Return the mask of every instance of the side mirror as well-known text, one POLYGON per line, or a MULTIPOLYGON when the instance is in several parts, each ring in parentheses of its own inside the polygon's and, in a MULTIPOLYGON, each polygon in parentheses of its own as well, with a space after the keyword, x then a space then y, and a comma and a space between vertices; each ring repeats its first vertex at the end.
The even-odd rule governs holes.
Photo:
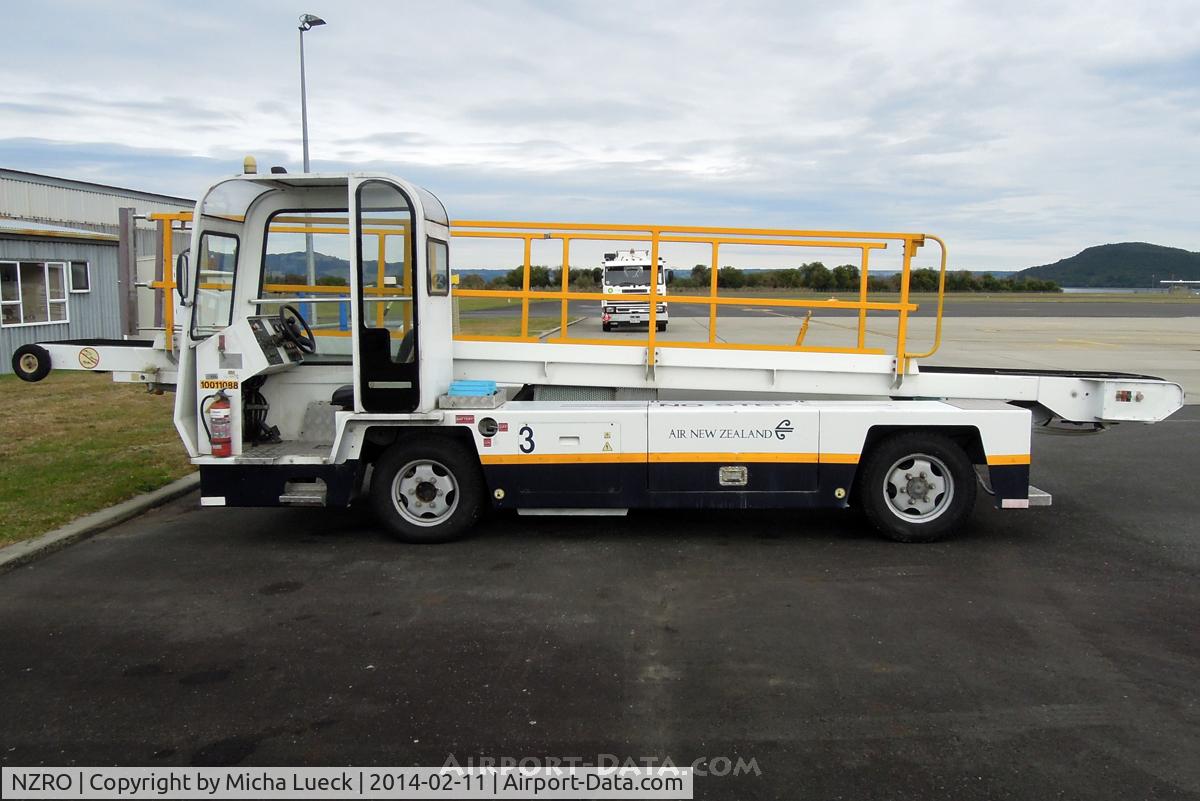
POLYGON ((190 253, 190 249, 186 249, 177 256, 175 264, 175 287, 181 305, 188 305, 188 299, 189 292, 186 283, 189 271, 190 253))

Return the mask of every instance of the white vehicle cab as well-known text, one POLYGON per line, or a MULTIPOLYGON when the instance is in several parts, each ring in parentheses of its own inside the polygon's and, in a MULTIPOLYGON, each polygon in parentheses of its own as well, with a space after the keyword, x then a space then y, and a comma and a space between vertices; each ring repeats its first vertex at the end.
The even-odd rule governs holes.
MULTIPOLYGON (((649 301, 638 301, 635 297, 650 295, 651 255, 649 250, 628 249, 604 254, 602 270, 602 290, 607 297, 600 305, 602 328, 607 332, 619 325, 644 325, 649 323, 649 301)), ((666 331, 668 322, 668 312, 666 300, 657 303, 657 331, 666 331)), ((660 256, 658 260, 658 294, 665 297, 667 292, 665 259, 660 256)))
POLYGON ((169 299, 166 327, 154 341, 38 343, 18 350, 13 366, 23 379, 38 380, 52 367, 114 371, 114 379, 175 388, 175 427, 200 474, 204 506, 348 505, 359 493, 368 496, 382 523, 406 542, 435 542, 463 535, 487 506, 534 514, 622 514, 631 507, 804 508, 857 506, 886 536, 905 541, 938 540, 965 525, 981 486, 1007 511, 1047 503, 1050 496, 1029 485, 1032 430, 1099 431, 1115 423, 1161 421, 1183 404, 1178 383, 1128 374, 924 367, 919 353, 907 339, 911 256, 925 243, 942 241, 924 234, 450 220, 436 196, 400 178, 373 174, 247 174, 221 181, 207 192, 190 218, 191 252, 159 287, 169 299), (572 241, 620 239, 646 241, 650 257, 639 262, 652 287, 663 275, 658 250, 663 242, 700 242, 712 247, 714 266, 722 243, 843 247, 862 257, 862 291, 849 300, 727 298, 716 292, 672 296, 672 303, 698 304, 711 312, 709 341, 679 342, 656 338, 660 312, 650 304, 645 339, 578 339, 566 324, 551 338, 530 335, 527 318, 531 301, 558 300, 565 323, 570 300, 609 303, 611 294, 529 289, 529 242, 560 240, 566 265, 572 241), (521 333, 503 336, 454 334, 449 243, 467 236, 525 240, 525 287, 501 292, 453 289, 461 297, 510 297, 522 305, 521 333), (727 343, 716 336, 717 307, 755 305, 857 309, 860 327, 844 348, 727 343), (873 301, 867 294, 867 255, 891 245, 903 256, 900 300, 873 301), (866 312, 896 318, 894 348, 868 347, 866 312))

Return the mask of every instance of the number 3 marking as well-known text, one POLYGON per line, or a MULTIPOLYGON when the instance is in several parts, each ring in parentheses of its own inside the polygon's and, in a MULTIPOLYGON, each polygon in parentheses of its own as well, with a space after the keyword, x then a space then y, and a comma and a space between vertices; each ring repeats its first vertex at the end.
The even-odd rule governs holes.
POLYGON ((533 431, 531 427, 527 425, 521 428, 518 433, 523 439, 519 444, 519 450, 523 453, 532 453, 535 449, 535 443, 533 437, 533 431))

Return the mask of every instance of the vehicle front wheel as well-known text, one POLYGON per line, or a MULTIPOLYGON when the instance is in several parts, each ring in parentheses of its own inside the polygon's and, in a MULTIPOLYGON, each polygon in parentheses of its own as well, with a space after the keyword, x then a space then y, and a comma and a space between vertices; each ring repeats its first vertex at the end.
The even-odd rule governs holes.
POLYGON ((602 322, 602 330, 605 332, 610 332, 612 329, 612 324, 608 322, 602 322))
POLYGON ((657 331, 661 332, 666 331, 667 327, 667 322, 657 322, 657 331))
POLYGON ((969 458, 960 446, 945 435, 927 432, 911 432, 892 435, 875 446, 864 461, 857 491, 862 509, 874 526, 890 539, 909 543, 938 541, 962 528, 973 509, 976 497, 975 473, 969 458))
POLYGON ((418 443, 402 443, 394 446, 375 464, 371 484, 371 502, 378 519, 400 540, 411 543, 443 543, 462 537, 477 520, 483 504, 484 484, 477 459, 464 448, 449 439, 430 438, 418 443))

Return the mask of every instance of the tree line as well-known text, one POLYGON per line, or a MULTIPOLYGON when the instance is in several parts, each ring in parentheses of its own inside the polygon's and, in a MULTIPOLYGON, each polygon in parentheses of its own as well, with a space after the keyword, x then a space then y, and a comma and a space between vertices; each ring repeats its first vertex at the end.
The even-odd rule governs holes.
MULTIPOLYGON (((787 289, 848 292, 859 290, 861 273, 856 265, 841 265, 830 269, 820 262, 812 262, 793 268, 750 270, 727 266, 717 269, 717 285, 724 289, 787 289)), ((998 277, 989 273, 976 274, 963 270, 953 270, 946 273, 946 292, 1062 292, 1055 281, 1033 278, 998 277)), ((689 271, 667 269, 667 285, 676 290, 688 289, 707 290, 711 285, 711 267, 698 263, 689 271)), ((466 289, 520 289, 523 281, 523 267, 518 267, 489 281, 479 274, 462 275, 459 286, 466 289)), ((601 286, 602 268, 570 269, 569 284, 573 291, 592 292, 601 286)), ((530 287, 540 289, 561 288, 561 268, 535 265, 530 267, 530 287)), ((928 267, 910 271, 910 290, 914 292, 937 292, 939 272, 928 267)), ((901 277, 899 273, 891 275, 868 275, 868 290, 875 292, 899 292, 901 277)))

